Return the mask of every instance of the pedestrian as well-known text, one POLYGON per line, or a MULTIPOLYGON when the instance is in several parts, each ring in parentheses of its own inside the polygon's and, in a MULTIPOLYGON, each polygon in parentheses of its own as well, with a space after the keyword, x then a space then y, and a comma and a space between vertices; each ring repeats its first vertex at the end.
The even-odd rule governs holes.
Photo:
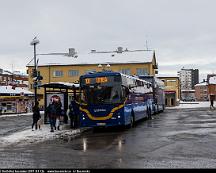
POLYGON ((215 109, 214 105, 214 101, 215 97, 214 95, 210 95, 210 109, 215 109))
POLYGON ((51 102, 47 108, 47 113, 49 118, 51 131, 49 132, 54 132, 54 127, 56 130, 56 122, 57 114, 56 107, 54 102, 51 102))
POLYGON ((60 130, 60 119, 62 112, 62 108, 61 110, 62 105, 61 101, 57 101, 56 103, 55 101, 56 115, 56 119, 55 130, 57 127, 57 130, 60 130))
POLYGON ((75 127, 75 114, 73 105, 73 101, 72 100, 69 106, 69 113, 70 123, 70 127, 73 128, 75 127))
POLYGON ((71 128, 77 128, 79 123, 78 124, 79 120, 78 121, 79 117, 79 106, 75 100, 73 99, 70 104, 69 107, 70 112, 69 110, 70 124, 71 128))
POLYGON ((37 128, 39 127, 40 130, 40 125, 38 126, 37 123, 38 121, 41 117, 39 107, 39 103, 37 100, 33 108, 33 120, 32 127, 32 131, 34 131, 34 127, 35 125, 35 130, 39 129, 37 128))

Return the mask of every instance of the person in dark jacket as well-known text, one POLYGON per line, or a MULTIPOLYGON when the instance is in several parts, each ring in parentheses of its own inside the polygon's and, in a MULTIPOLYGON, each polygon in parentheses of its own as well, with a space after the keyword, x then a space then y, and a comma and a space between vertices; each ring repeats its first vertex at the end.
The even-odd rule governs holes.
POLYGON ((49 118, 51 130, 51 132, 54 132, 54 127, 56 130, 56 126, 55 123, 56 125, 57 111, 56 105, 53 101, 52 104, 51 102, 47 108, 47 113, 49 118))
POLYGON ((70 112, 69 110, 70 124, 71 128, 77 128, 79 123, 79 106, 75 100, 72 100, 69 106, 69 108, 70 112))
POLYGON ((215 109, 214 105, 215 95, 210 95, 210 109, 215 109))
MULTIPOLYGON (((36 131, 38 127, 37 124, 38 120, 41 118, 39 107, 39 102, 36 102, 33 108, 33 120, 32 127, 32 131, 34 131, 33 127, 34 128, 35 125, 35 129, 36 131)), ((40 130, 40 125, 39 128, 40 130)))

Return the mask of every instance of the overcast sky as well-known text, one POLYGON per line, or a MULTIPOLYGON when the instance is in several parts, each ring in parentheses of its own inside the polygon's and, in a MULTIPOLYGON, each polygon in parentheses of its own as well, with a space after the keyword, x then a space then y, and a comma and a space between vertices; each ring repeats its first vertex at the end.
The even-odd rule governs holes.
POLYGON ((25 71, 27 64, 33 56, 33 47, 29 44, 36 35, 41 42, 37 47, 37 53, 60 52, 66 52, 69 47, 73 47, 80 53, 88 52, 92 49, 101 50, 114 50, 119 46, 130 49, 146 49, 146 40, 148 40, 148 47, 156 50, 156 54, 159 67, 159 73, 166 74, 176 74, 183 66, 187 68, 200 68, 201 79, 208 73, 216 72, 216 24, 215 20, 216 12, 215 8, 216 4, 216 0, 33 0, 0 0, 0 55, 1 63, 0 68, 12 70, 12 63, 15 70, 21 70, 25 71))

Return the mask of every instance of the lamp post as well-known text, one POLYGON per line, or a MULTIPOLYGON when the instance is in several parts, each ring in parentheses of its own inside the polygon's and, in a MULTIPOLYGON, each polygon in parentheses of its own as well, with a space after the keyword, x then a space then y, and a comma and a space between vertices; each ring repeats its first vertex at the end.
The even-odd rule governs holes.
POLYGON ((34 68, 33 73, 34 77, 33 75, 34 79, 33 77, 34 81, 34 86, 33 84, 34 88, 35 102, 36 105, 37 99, 37 75, 38 77, 37 70, 37 66, 36 62, 37 64, 36 59, 36 45, 39 44, 39 41, 36 36, 31 42, 31 43, 29 44, 34 46, 34 68))

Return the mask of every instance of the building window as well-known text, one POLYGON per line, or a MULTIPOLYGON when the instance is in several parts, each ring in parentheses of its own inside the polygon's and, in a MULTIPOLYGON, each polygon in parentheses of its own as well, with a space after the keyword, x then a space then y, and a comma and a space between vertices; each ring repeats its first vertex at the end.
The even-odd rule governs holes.
POLYGON ((69 76, 79 76, 79 71, 77 70, 69 70, 68 73, 69 76))
POLYGON ((62 77, 63 75, 63 71, 55 70, 57 71, 53 71, 53 77, 62 77))
POLYGON ((128 75, 131 75, 131 73, 130 69, 121 69, 120 72, 121 73, 128 75))
POLYGON ((146 68, 137 68, 136 71, 136 75, 139 75, 137 76, 142 75, 148 75, 148 72, 146 68))

